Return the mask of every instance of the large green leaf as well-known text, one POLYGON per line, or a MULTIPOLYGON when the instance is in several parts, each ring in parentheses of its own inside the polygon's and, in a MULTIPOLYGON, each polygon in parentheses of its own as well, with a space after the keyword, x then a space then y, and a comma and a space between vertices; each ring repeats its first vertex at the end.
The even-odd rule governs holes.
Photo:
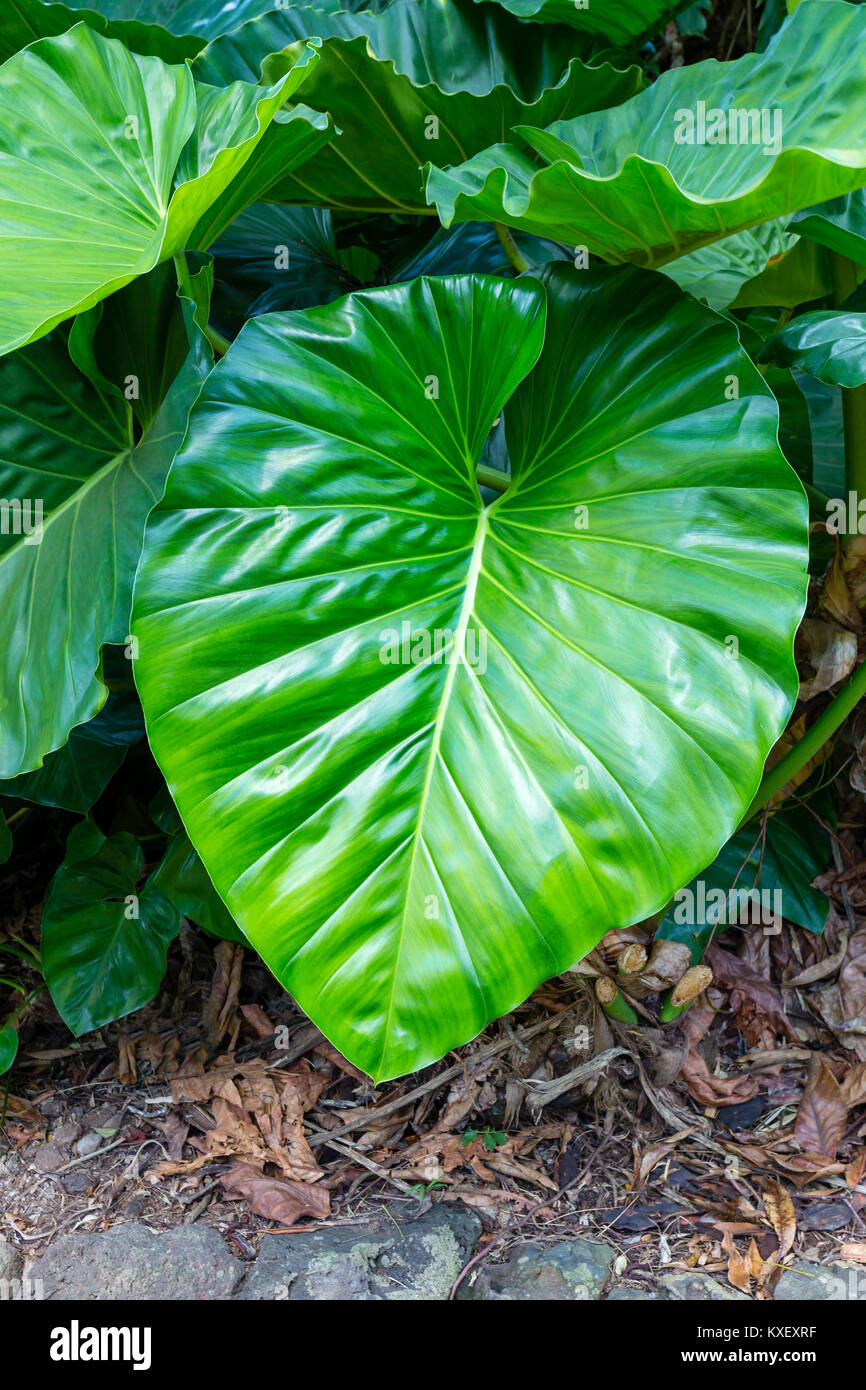
POLYGON ((800 369, 828 384, 851 388, 866 384, 866 314, 827 310, 802 314, 789 323, 768 341, 762 354, 762 360, 800 369))
POLYGON ((170 62, 181 62, 197 53, 209 41, 260 15, 268 8, 280 8, 279 0, 217 0, 89 0, 86 5, 45 3, 41 0, 3 0, 3 13, 0 17, 0 56, 2 60, 36 39, 65 32, 81 20, 100 32, 121 39, 133 52, 157 55, 170 62))
POLYGON ((89 8, 60 4, 45 3, 41 0, 4 0, 0 23, 0 62, 4 62, 11 56, 38 39, 64 33, 79 22, 85 22, 99 33, 121 40, 132 52, 157 56, 169 63, 181 63, 198 53, 206 40, 202 38, 176 36, 160 25, 133 19, 114 20, 108 16, 110 0, 103 7, 103 13, 99 13, 99 0, 89 8))
POLYGON ((860 264, 866 265, 866 190, 859 189, 854 192, 800 212, 792 221, 791 228, 800 235, 811 240, 860 264))
POLYGON ((866 131, 859 113, 866 102, 866 9, 833 0, 806 0, 761 55, 750 54, 730 63, 707 62, 663 73, 652 87, 619 107, 556 123, 548 129, 521 123, 516 131, 541 161, 512 144, 498 144, 456 167, 444 168, 438 158, 428 172, 427 193, 445 223, 484 218, 581 246, 609 260, 658 266, 736 232, 866 184, 866 131))
POLYGON ((185 431, 189 410, 213 357, 192 319, 192 302, 183 301, 193 345, 150 428, 136 442, 129 422, 113 409, 111 400, 74 366, 59 332, 0 360, 0 538, 0 584, 5 598, 0 614, 0 778, 8 779, 39 767, 44 756, 65 744, 71 729, 97 715, 108 693, 100 678, 101 649, 106 643, 124 644, 128 638, 132 587, 147 513, 161 494, 168 467, 185 431))
POLYGON ((28 343, 184 248, 202 216, 240 172, 278 108, 308 75, 316 56, 312 49, 299 52, 297 65, 269 89, 242 84, 219 90, 195 83, 187 66, 170 67, 157 58, 131 54, 119 41, 102 37, 84 23, 63 36, 39 41, 0 66, 0 258, 3 292, 0 302, 0 353, 28 343))
MULTIPOLYGON (((670 0, 601 0, 601 4, 593 0, 521 0, 498 0, 502 7, 521 19, 566 24, 602 35, 617 45, 625 45, 642 35, 654 32, 663 26, 663 20, 674 15, 679 7, 670 0)), ((527 43, 534 40, 528 35, 527 43)))
POLYGON ((144 732, 138 700, 127 694, 112 694, 104 707, 94 719, 72 730, 68 742, 61 748, 46 757, 40 769, 0 783, 0 795, 81 813, 89 811, 122 763, 128 749, 143 737, 144 732))
POLYGON ((607 929, 656 912, 716 852, 742 816, 798 690, 791 645, 806 593, 806 500, 778 447, 776 402, 739 346, 735 328, 657 277, 636 270, 581 272, 560 266, 513 282, 478 276, 427 279, 351 296, 327 307, 252 319, 205 384, 161 506, 152 514, 135 596, 136 675, 152 747, 191 837, 225 903, 271 968, 344 1053, 379 1079, 435 1060, 587 951, 607 929), (487 434, 502 409, 514 481, 502 498, 485 509, 473 477, 487 434))
POLYGON ((167 947, 180 930, 183 915, 150 880, 139 890, 145 860, 135 837, 124 832, 105 839, 92 857, 80 858, 74 853, 56 873, 47 891, 42 917, 42 958, 46 981, 58 1012, 76 1036, 96 1028, 146 1005, 156 994, 165 971, 167 947))
POLYGON ((264 196, 276 202, 339 208, 428 212, 420 170, 434 151, 438 164, 463 160, 504 135, 519 120, 542 124, 625 100, 644 83, 638 67, 622 73, 605 63, 587 65, 594 43, 561 26, 530 32, 500 8, 479 8, 469 0, 398 0, 381 14, 336 12, 300 6, 268 13, 209 45, 193 66, 195 74, 207 82, 278 80, 310 36, 322 38, 320 63, 304 84, 303 101, 317 110, 331 112, 340 135, 296 176, 288 172, 264 196))

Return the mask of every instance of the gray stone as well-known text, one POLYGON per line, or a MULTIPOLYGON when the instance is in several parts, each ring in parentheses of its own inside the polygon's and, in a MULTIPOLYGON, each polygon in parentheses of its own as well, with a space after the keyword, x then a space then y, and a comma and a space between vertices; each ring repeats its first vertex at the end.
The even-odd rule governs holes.
POLYGON ((866 1270, 861 1266, 839 1263, 823 1266, 808 1260, 796 1259, 793 1265, 782 1274, 775 1288, 773 1301, 866 1301, 866 1270))
POLYGON ((483 1265, 476 1280, 469 1286, 464 1282, 457 1297, 468 1299, 502 1301, 587 1301, 599 1298, 616 1252, 611 1246, 578 1238, 561 1242, 546 1248, 526 1243, 507 1262, 483 1265))
POLYGON ((662 1298, 675 1301, 751 1301, 747 1295, 729 1286, 724 1285, 699 1269, 694 1271, 665 1274, 660 1281, 662 1298))
POLYGON ((55 1172, 65 1164, 66 1158, 60 1148, 51 1142, 47 1142, 38 1145, 29 1158, 30 1164, 40 1172, 45 1173, 55 1172))
POLYGON ((0 1239, 0 1281, 11 1281, 20 1279, 23 1266, 22 1258, 18 1250, 12 1244, 0 1239))
POLYGON ((243 1277, 244 1265, 229 1253, 220 1234, 212 1228, 189 1224, 163 1233, 156 1233, 140 1223, 128 1222, 96 1234, 75 1233, 58 1239, 40 1259, 27 1264, 24 1278, 41 1281, 46 1300, 220 1300, 229 1297, 243 1277))
POLYGON ((309 1301, 445 1301, 457 1276, 471 1254, 482 1230, 478 1215, 440 1203, 412 1220, 404 1220, 400 1214, 385 1215, 372 1226, 325 1229, 308 1233, 264 1236, 256 1264, 250 1266, 240 1298, 244 1300, 309 1301))

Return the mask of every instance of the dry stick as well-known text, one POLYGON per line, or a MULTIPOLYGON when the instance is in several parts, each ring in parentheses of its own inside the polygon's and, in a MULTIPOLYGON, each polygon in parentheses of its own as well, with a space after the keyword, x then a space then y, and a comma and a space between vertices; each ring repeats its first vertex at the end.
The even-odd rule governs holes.
MULTIPOLYGON (((372 1121, 384 1118, 411 1104, 415 1100, 464 1073, 468 1066, 474 1066, 503 1052, 513 1045, 512 1039, 507 1037, 497 1042, 485 1045, 470 1059, 456 1064, 404 1095, 368 1111, 332 1132, 314 1138, 309 1142, 313 1148, 330 1143, 330 1139, 338 1139, 349 1133, 366 1126, 372 1121)), ((524 1042, 551 1027, 553 1023, 575 1008, 582 1001, 576 1001, 557 1014, 517 1033, 518 1039, 524 1042)))

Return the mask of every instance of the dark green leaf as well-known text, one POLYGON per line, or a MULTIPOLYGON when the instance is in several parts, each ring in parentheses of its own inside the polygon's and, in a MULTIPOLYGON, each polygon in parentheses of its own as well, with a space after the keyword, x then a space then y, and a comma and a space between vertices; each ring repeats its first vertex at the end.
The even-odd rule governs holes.
POLYGON ((853 388, 866 383, 866 314, 824 310, 799 315, 771 338, 762 354, 762 360, 789 367, 796 367, 827 384, 853 388))
POLYGON ((186 917, 216 937, 245 944, 245 938, 216 892, 199 856, 193 848, 186 833, 181 829, 173 837, 168 846, 164 857, 151 879, 152 886, 157 889, 186 917))
POLYGON ((11 1025, 0 1028, 0 1076, 8 1071, 14 1062, 18 1048, 18 1036, 15 1028, 11 1025))
POLYGON ((129 747, 144 737, 144 728, 138 701, 134 696, 113 693, 95 719, 72 730, 68 742, 61 748, 46 757, 40 769, 0 783, 0 795, 81 813, 91 808, 123 761, 129 747))
POLYGON ((155 995, 165 972, 167 948, 181 927, 182 915, 149 880, 140 892, 137 884, 145 864, 141 850, 133 836, 123 832, 105 840, 94 857, 64 862, 49 886, 42 915, 42 956, 47 984, 58 1012, 76 1036, 111 1022, 147 1004, 155 995))

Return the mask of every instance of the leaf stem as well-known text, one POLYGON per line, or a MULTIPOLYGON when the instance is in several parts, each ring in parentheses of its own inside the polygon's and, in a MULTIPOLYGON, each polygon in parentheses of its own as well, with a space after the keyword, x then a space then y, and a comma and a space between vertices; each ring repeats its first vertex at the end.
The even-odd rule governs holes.
MULTIPOLYGON (((174 255, 173 259, 175 266, 178 284, 181 293, 195 304, 195 297, 192 287, 191 279, 185 253, 182 251, 174 255)), ((218 357, 224 356, 230 347, 229 341, 207 322, 203 324, 197 319, 199 326, 218 357)))
MULTIPOLYGON (((845 468, 846 490, 856 492, 860 498, 866 497, 866 384, 842 390, 843 424, 845 448, 845 468)), ((832 253, 831 262, 835 306, 840 308, 858 286, 858 269, 853 261, 837 253, 832 253)))
POLYGON ((848 684, 822 713, 807 732, 764 776, 756 794, 741 824, 745 823, 769 802, 783 786, 815 756, 847 717, 866 693, 866 661, 854 673, 848 684))
POLYGON ((519 273, 529 269, 530 263, 519 249, 510 229, 497 221, 494 225, 499 239, 509 260, 519 273))
POLYGON ((508 489, 510 482, 510 475, 503 470, 483 464, 478 464, 476 470, 476 478, 479 484, 485 486, 502 493, 508 489))

